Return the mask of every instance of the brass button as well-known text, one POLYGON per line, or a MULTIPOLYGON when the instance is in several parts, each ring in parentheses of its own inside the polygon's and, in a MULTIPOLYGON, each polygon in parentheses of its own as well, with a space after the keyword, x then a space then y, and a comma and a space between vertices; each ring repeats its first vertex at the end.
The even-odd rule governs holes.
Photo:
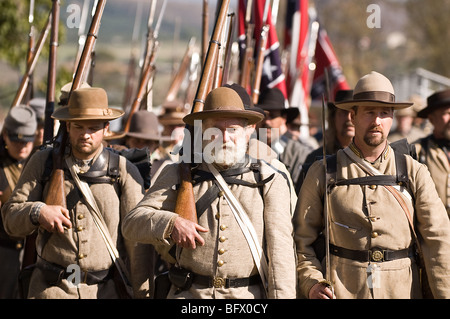
POLYGON ((221 248, 221 250, 220 248, 218 252, 219 254, 220 255, 221 255, 225 253, 225 249, 221 248))
POLYGON ((219 191, 218 196, 220 197, 224 196, 224 192, 223 191, 219 191))
POLYGON ((376 188, 376 185, 370 185, 369 188, 373 190, 377 189, 376 188))
POLYGON ((82 253, 81 252, 78 256, 79 259, 82 259, 86 257, 87 256, 82 253))
POLYGON ((23 245, 21 242, 17 242, 15 246, 16 249, 18 250, 22 249, 23 245))
POLYGON ((379 236, 380 235, 376 232, 372 232, 371 235, 372 238, 375 238, 379 236))
POLYGON ((223 243, 224 242, 228 239, 227 238, 223 236, 220 236, 219 239, 219 241, 223 243))
POLYGON ((78 226, 77 229, 77 231, 82 231, 83 229, 83 227, 82 226, 78 226))
POLYGON ((84 215, 82 214, 78 215, 77 217, 79 220, 84 219, 84 215))
POLYGON ((376 217, 370 217, 370 221, 374 222, 378 219, 376 217))
POLYGON ((223 266, 225 262, 223 260, 219 260, 217 264, 218 264, 219 267, 223 266))
POLYGON ((220 228, 221 231, 223 231, 227 229, 227 226, 223 225, 221 225, 220 228))
POLYGON ((218 220, 220 218, 220 214, 218 212, 215 216, 216 219, 218 220))

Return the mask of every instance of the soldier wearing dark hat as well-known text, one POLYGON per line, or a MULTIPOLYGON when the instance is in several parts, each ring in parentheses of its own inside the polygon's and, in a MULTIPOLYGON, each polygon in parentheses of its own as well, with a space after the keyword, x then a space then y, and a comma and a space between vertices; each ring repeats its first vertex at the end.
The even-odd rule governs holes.
POLYGON ((426 164, 435 183, 436 189, 447 210, 448 215, 450 216, 450 162, 450 89, 436 92, 427 98, 427 106, 418 113, 418 117, 428 119, 433 126, 433 132, 428 136, 418 140, 415 144, 419 162, 426 164))
MULTIPOLYGON (((11 109, 5 119, 2 134, 0 138, 0 207, 8 200, 17 183, 25 163, 32 151, 34 141, 36 136, 37 124, 35 113, 31 108, 24 105, 18 105, 11 109)), ((24 236, 9 236, 4 230, 2 218, 0 218, 0 260, 3 260, 0 264, 0 299, 9 298, 16 298, 19 296, 18 292, 17 279, 21 267, 23 251, 24 236)))
POLYGON ((282 92, 278 88, 267 89, 261 93, 257 106, 265 111, 265 117, 259 130, 260 138, 265 138, 261 136, 261 128, 266 133, 267 143, 278 155, 281 162, 285 164, 291 175, 292 180, 295 186, 299 178, 302 166, 307 156, 314 149, 311 144, 304 143, 301 139, 293 138, 292 134, 289 132, 286 124, 288 120, 296 118, 299 113, 298 108, 293 107, 285 108, 285 98, 282 92))
POLYGON ((147 269, 139 266, 139 246, 122 238, 120 231, 120 224, 124 217, 143 197, 142 179, 136 167, 124 158, 104 148, 102 142, 110 121, 123 115, 123 111, 108 107, 107 93, 102 88, 80 88, 72 92, 67 106, 63 106, 54 111, 52 117, 66 124, 68 136, 68 151, 63 158, 65 206, 45 204, 44 199, 58 194, 49 193, 50 177, 53 168, 51 147, 36 152, 29 160, 15 189, 9 199, 2 207, 2 215, 6 232, 12 236, 23 237, 37 231, 36 245, 37 261, 31 276, 27 298, 117 298, 121 296, 119 287, 127 287, 113 278, 121 279, 120 274, 131 274, 129 278, 136 296, 148 294, 148 284, 138 276, 143 272, 147 278, 147 269), (120 261, 132 259, 125 268, 120 261))
POLYGON ((337 107, 351 112, 352 121, 355 127, 355 135, 351 144, 326 160, 326 171, 323 161, 316 161, 309 169, 300 192, 294 219, 300 293, 304 298, 377 299, 406 299, 423 297, 421 284, 427 279, 434 298, 450 298, 450 222, 426 166, 413 159, 409 154, 400 153, 388 144, 387 137, 392 125, 394 110, 410 107, 412 103, 396 102, 394 90, 390 81, 384 76, 376 72, 372 72, 360 78, 355 87, 352 99, 335 103, 337 107), (324 248, 329 247, 325 265, 315 245, 321 233, 327 234, 324 248), (426 274, 421 279, 415 247, 419 248, 426 274))

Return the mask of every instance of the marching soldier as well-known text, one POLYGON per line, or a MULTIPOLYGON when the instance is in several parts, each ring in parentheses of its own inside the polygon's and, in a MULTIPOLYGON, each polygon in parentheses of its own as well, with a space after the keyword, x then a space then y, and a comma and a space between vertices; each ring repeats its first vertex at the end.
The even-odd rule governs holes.
POLYGON ((267 135, 267 143, 278 155, 280 160, 286 167, 290 173, 294 186, 299 178, 302 166, 307 156, 314 148, 309 144, 303 141, 301 137, 297 138, 293 138, 292 134, 289 132, 286 124, 289 118, 295 118, 299 113, 298 108, 285 108, 285 99, 283 94, 278 88, 264 90, 259 99, 257 106, 265 111, 266 115, 261 127, 266 129, 267 135))
POLYGON ((146 269, 135 263, 140 260, 137 256, 139 247, 127 241, 123 241, 119 229, 121 221, 143 196, 142 179, 137 169, 123 157, 114 154, 103 148, 102 142, 110 121, 121 116, 123 111, 109 108, 106 92, 100 88, 81 88, 72 92, 68 106, 59 107, 51 117, 66 123, 70 148, 69 153, 64 156, 64 191, 68 208, 56 205, 48 205, 43 202, 48 194, 50 181, 48 179, 52 171, 52 148, 47 148, 35 153, 28 162, 16 187, 8 201, 2 208, 2 215, 6 232, 11 236, 24 237, 38 230, 36 242, 37 261, 31 277, 28 294, 28 298, 119 298, 119 287, 126 288, 122 283, 116 266, 120 260, 133 258, 130 265, 131 279, 135 293, 141 288, 142 281, 137 276, 146 269), (108 252, 117 250, 115 258, 108 252), (108 242, 103 237, 110 237, 108 242))
POLYGON ((418 155, 418 160, 422 163, 426 164, 434 181, 438 193, 445 206, 450 218, 450 194, 448 190, 450 186, 450 166, 449 162, 450 150, 450 90, 446 90, 437 92, 428 97, 426 107, 418 113, 418 117, 423 118, 427 118, 433 126, 433 133, 417 141, 415 144, 418 155))
POLYGON ((166 166, 158 179, 135 209, 125 218, 122 229, 125 237, 134 241, 154 244, 159 253, 172 264, 169 276, 172 286, 166 298, 270 298, 296 298, 295 259, 289 196, 289 186, 286 180, 280 173, 263 162, 254 161, 247 155, 248 135, 246 127, 260 121, 264 117, 261 113, 244 108, 241 98, 232 88, 220 87, 208 93, 203 111, 189 114, 183 120, 193 126, 195 120, 202 120, 203 144, 203 160, 193 172, 193 190, 196 203, 198 224, 174 213, 180 181, 178 163, 166 166), (234 209, 241 206, 250 220, 239 225, 234 214, 240 214, 234 209), (268 258, 254 259, 251 248, 263 247, 268 258), (242 229, 253 225, 256 237, 247 238, 242 229), (227 188, 231 188, 233 197, 219 183, 220 178, 217 174, 223 177, 227 188), (266 269, 262 263, 266 259, 269 263, 266 269))
POLYGON ((298 259, 298 277, 301 295, 308 298, 422 298, 415 248, 416 244, 423 259, 428 280, 434 298, 450 298, 450 223, 443 205, 439 198, 426 166, 416 161, 410 156, 393 149, 386 140, 392 124, 394 110, 408 107, 412 103, 396 103, 392 83, 380 73, 372 72, 359 80, 354 90, 352 100, 335 103, 337 107, 350 111, 355 128, 355 136, 351 144, 327 160, 327 175, 321 161, 316 161, 309 169, 299 195, 294 222, 298 259), (325 236, 329 251, 325 259, 331 261, 322 267, 320 258, 314 248, 322 231, 327 235, 324 225, 329 225, 329 236, 325 236), (324 199, 328 207, 324 210, 324 199))
MULTIPOLYGON (((25 163, 32 151, 37 129, 37 122, 35 114, 31 108, 24 105, 18 105, 11 109, 5 119, 0 144, 0 207, 8 200, 17 183, 25 163)), ((3 225, 2 218, 0 218, 0 261, 0 299, 11 298, 17 298, 19 294, 17 285, 19 272, 21 268, 23 251, 24 239, 25 236, 11 237, 5 232, 3 225)))

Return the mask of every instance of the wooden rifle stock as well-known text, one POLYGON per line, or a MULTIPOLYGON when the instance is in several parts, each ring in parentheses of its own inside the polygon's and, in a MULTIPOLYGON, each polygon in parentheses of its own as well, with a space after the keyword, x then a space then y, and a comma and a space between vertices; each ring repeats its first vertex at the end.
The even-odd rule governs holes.
MULTIPOLYGON (((61 122, 58 133, 54 141, 53 158, 53 170, 50 178, 48 195, 45 200, 45 204, 58 205, 66 207, 66 198, 64 190, 64 173, 63 168, 66 145, 68 134, 64 122, 61 122)), ((96 39, 100 23, 106 0, 99 0, 93 20, 92 20, 88 36, 75 74, 70 93, 74 90, 78 89, 81 85, 84 72, 89 65, 89 58, 96 39)))
MULTIPOLYGON (((203 110, 203 105, 212 83, 213 77, 215 71, 220 43, 219 43, 223 27, 225 23, 230 0, 223 0, 221 4, 207 52, 202 71, 195 99, 193 105, 191 113, 199 112, 203 110)), ((191 165, 193 162, 193 154, 192 154, 190 164, 183 161, 179 164, 180 168, 180 187, 178 191, 175 211, 179 216, 192 221, 198 223, 192 183, 191 169, 191 165)), ((186 138, 193 138, 193 128, 189 126, 186 127, 192 132, 186 138)), ((191 140, 190 148, 193 150, 193 140, 191 140)))

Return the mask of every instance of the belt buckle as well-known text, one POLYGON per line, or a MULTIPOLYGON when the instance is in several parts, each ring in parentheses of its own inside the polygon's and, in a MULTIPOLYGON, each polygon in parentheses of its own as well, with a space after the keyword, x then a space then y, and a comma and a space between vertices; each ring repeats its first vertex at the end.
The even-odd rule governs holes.
POLYGON ((213 284, 214 288, 221 288, 225 286, 225 278, 219 277, 214 277, 213 280, 213 284))
POLYGON ((380 262, 384 261, 384 251, 379 249, 375 249, 377 250, 369 250, 370 256, 370 260, 376 262, 380 262))

